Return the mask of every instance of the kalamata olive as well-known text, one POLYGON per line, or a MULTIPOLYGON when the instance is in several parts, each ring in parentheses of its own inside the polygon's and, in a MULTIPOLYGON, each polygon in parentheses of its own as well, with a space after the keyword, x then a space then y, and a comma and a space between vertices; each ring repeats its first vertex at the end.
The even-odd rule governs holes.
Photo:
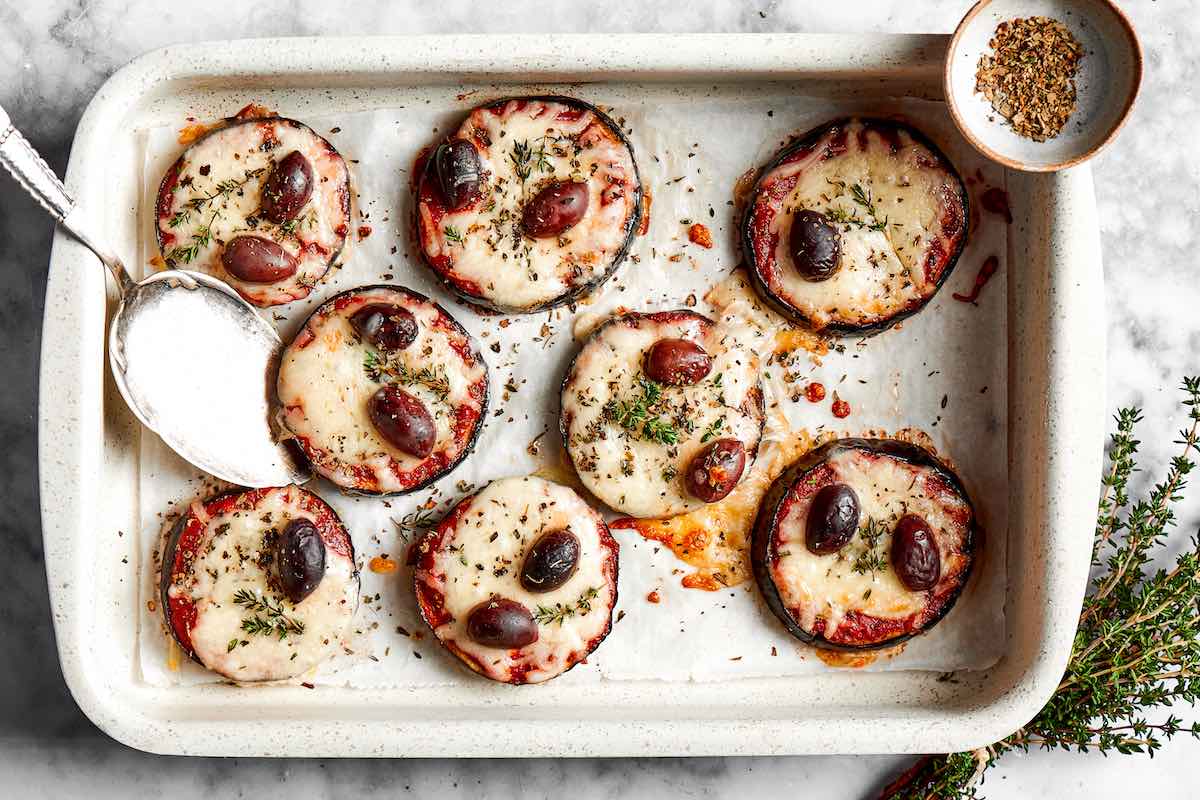
POLYGON ((311 197, 314 185, 312 168, 308 160, 298 151, 293 151, 278 162, 263 185, 260 206, 262 216, 278 225, 287 222, 296 217, 311 197))
POLYGON ((531 546, 525 557, 520 574, 520 584, 529 592, 546 592, 559 588, 569 580, 576 571, 580 554, 580 543, 577 537, 566 529, 559 529, 545 533, 531 546))
POLYGON ((647 377, 660 383, 679 386, 696 384, 708 374, 712 367, 712 359, 701 346, 689 340, 678 338, 664 338, 655 342, 647 352, 644 364, 644 371, 647 377))
POLYGON ((532 238, 546 238, 558 236, 581 221, 587 210, 589 203, 588 185, 584 182, 567 181, 550 183, 528 202, 523 211, 522 226, 525 233, 532 238))
POLYGON ((460 208, 480 195, 481 167, 478 153, 472 141, 464 139, 456 139, 438 146, 434 156, 434 166, 440 192, 448 208, 452 210, 460 208))
POLYGON ((707 503, 716 502, 726 497, 738 483, 744 468, 746 459, 744 447, 738 439, 724 438, 713 441, 694 456, 685 474, 685 484, 689 492, 695 497, 707 503))
POLYGON ((437 433, 435 424, 428 410, 420 399, 404 391, 393 383, 379 389, 368 401, 368 411, 372 424, 384 439, 405 453, 418 458, 426 458, 432 452, 437 433))
POLYGON ((395 305, 378 303, 365 305, 350 317, 350 323, 362 338, 378 349, 388 351, 397 351, 404 350, 412 344, 418 333, 417 323, 413 314, 406 309, 395 305))
POLYGON ((294 604, 298 604, 316 589, 324 575, 326 563, 326 549, 322 538, 314 523, 308 519, 297 518, 290 521, 276 540, 273 564, 276 578, 285 596, 294 604))
POLYGON ((931 530, 925 519, 913 514, 906 514, 898 522, 892 536, 891 563, 900 581, 911 591, 924 591, 936 585, 940 576, 940 554, 931 530))
POLYGON ((841 238, 837 229, 824 214, 805 209, 797 212, 793 218, 789 236, 789 251, 795 268, 805 280, 816 282, 827 280, 838 270, 841 245, 841 238))
POLYGON ((299 267, 299 261, 275 241, 263 237, 246 235, 234 238, 227 243, 222 254, 222 263, 225 269, 236 278, 249 283, 273 283, 293 275, 299 267))
POLYGON ((814 497, 809 509, 805 532, 805 543, 808 550, 815 554, 828 554, 837 552, 849 542, 857 530, 860 518, 860 507, 856 493, 847 484, 833 483, 820 488, 814 497))
POLYGON ((478 644, 499 649, 513 649, 523 647, 537 641, 539 637, 538 629, 529 610, 517 601, 499 597, 494 597, 476 606, 469 614, 466 625, 468 636, 478 644))

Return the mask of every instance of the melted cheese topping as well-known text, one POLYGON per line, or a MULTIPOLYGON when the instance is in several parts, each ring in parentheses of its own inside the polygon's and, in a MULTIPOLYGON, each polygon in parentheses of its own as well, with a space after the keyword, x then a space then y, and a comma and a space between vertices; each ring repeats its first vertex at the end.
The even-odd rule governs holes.
POLYGON ((270 491, 252 510, 236 509, 210 518, 201 502, 194 503, 190 511, 205 525, 187 586, 171 585, 168 590, 171 597, 186 596, 196 604, 196 623, 189 633, 196 657, 209 669, 239 682, 280 680, 300 676, 329 657, 339 647, 357 608, 359 581, 353 560, 326 547, 326 572, 314 591, 296 606, 271 588, 267 571, 258 563, 264 554, 265 536, 282 530, 293 518, 315 519, 297 503, 302 490, 295 486, 270 491), (282 640, 275 635, 249 634, 241 628, 244 621, 256 613, 233 600, 238 590, 246 590, 283 608, 288 618, 303 622, 303 633, 290 632, 282 640))
POLYGON ((834 455, 826 462, 834 471, 833 481, 849 485, 857 494, 860 511, 860 529, 838 553, 820 555, 810 552, 805 545, 805 531, 812 497, 796 498, 778 524, 776 558, 770 569, 783 603, 803 629, 812 631, 818 617, 825 619, 825 637, 832 636, 849 610, 880 618, 905 618, 921 610, 927 602, 927 592, 910 592, 900 581, 890 565, 892 529, 904 513, 918 514, 929 524, 941 556, 942 579, 961 571, 967 559, 961 551, 968 534, 969 507, 966 500, 949 489, 943 480, 926 467, 917 466, 889 456, 848 449, 834 455), (882 534, 875 543, 874 552, 882 557, 882 569, 855 571, 855 563, 869 548, 862 535, 868 520, 879 522, 882 534))
POLYGON ((418 570, 416 579, 444 595, 444 607, 451 619, 433 630, 437 638, 477 663, 487 676, 502 681, 523 673, 523 682, 534 683, 551 679, 581 660, 607 631, 616 594, 616 547, 599 515, 568 487, 531 476, 497 480, 468 500, 469 507, 434 556, 433 569, 418 570), (538 620, 538 641, 517 650, 500 650, 475 643, 466 632, 467 617, 476 606, 496 595, 522 603, 538 620), (575 574, 560 587, 544 593, 530 593, 520 585, 519 575, 527 550, 544 532, 566 528, 580 540, 580 556, 575 574), (575 609, 557 621, 538 614, 540 609, 553 610, 561 606, 575 609))
MULTIPOLYGON (((946 265, 945 258, 937 258, 932 274, 925 267, 935 242, 952 253, 958 244, 948 245, 945 239, 960 236, 965 224, 961 183, 945 162, 903 128, 895 129, 900 146, 896 153, 879 131, 856 120, 846 124, 846 151, 826 159, 830 134, 802 158, 777 166, 760 183, 762 193, 781 181, 797 181, 768 225, 768 232, 777 238, 773 255, 776 267, 767 283, 771 291, 806 316, 817 329, 833 322, 865 323, 889 317, 933 295, 946 265), (825 214, 841 232, 840 266, 829 280, 809 282, 794 268, 789 251, 789 238, 794 214, 803 208, 825 214), (942 219, 949 212, 957 215, 957 227, 947 232, 942 219)), ((762 202, 778 203, 764 195, 762 202)))
POLYGON ((167 197, 160 198, 159 235, 164 258, 173 266, 212 274, 236 288, 248 301, 261 306, 277 305, 307 296, 315 283, 323 277, 345 244, 350 222, 349 197, 349 174, 344 160, 329 143, 306 126, 290 120, 267 118, 234 123, 204 136, 182 155, 177 183, 167 197), (273 284, 246 283, 227 273, 220 259, 226 242, 236 236, 249 234, 270 238, 300 260, 296 274, 273 284), (260 207, 262 188, 277 162, 295 150, 303 154, 313 170, 313 194, 292 224, 282 227, 256 216, 260 207))
POLYGON ((447 330, 445 312, 433 303, 386 287, 354 292, 349 303, 342 294, 318 308, 283 354, 278 379, 278 392, 285 426, 302 441, 318 472, 340 486, 383 492, 407 491, 413 485, 398 473, 412 473, 429 459, 440 458, 452 465, 469 445, 482 421, 483 392, 479 382, 487 380, 486 366, 467 334, 459 328, 447 330), (379 435, 370 419, 367 402, 385 383, 398 382, 403 390, 421 399, 438 429, 433 452, 426 460, 404 453, 379 435), (375 302, 402 306, 415 316, 418 336, 408 348, 385 356, 360 339, 348 319, 360 308, 375 302), (456 417, 466 409, 477 416, 467 432, 456 428, 456 417), (374 485, 362 486, 363 470, 374 478, 374 485), (367 369, 372 362, 386 365, 382 372, 367 369), (460 351, 467 346, 474 357, 468 362, 460 351))
POLYGON ((748 452, 743 477, 748 473, 760 440, 763 420, 757 355, 726 329, 688 311, 682 319, 663 323, 648 315, 630 314, 605 325, 586 343, 576 359, 561 396, 569 453, 584 485, 612 508, 635 517, 669 516, 702 507, 704 503, 688 494, 683 475, 692 458, 714 438, 737 438, 748 452), (647 350, 661 338, 684 338, 699 344, 712 358, 712 369, 702 381, 689 387, 662 386, 662 402, 649 411, 674 429, 678 440, 671 445, 622 428, 606 410, 642 397, 643 362, 647 350))
POLYGON ((495 112, 491 106, 474 110, 454 137, 474 141, 488 182, 482 199, 461 210, 448 213, 435 225, 425 204, 420 205, 424 247, 430 259, 449 258, 454 277, 477 286, 482 297, 501 308, 518 312, 539 307, 605 275, 623 251, 632 234, 630 220, 636 210, 638 182, 632 152, 596 113, 556 102, 512 100, 495 112), (590 199, 584 218, 557 238, 532 239, 523 235, 520 226, 524 205, 548 184, 558 181, 587 181, 590 199), (458 234, 448 239, 447 230, 458 234))

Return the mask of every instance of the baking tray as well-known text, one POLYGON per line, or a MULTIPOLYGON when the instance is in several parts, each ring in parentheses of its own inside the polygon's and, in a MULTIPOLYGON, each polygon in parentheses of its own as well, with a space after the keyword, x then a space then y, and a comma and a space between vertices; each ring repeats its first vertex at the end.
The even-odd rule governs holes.
MULTIPOLYGON (((55 627, 64 676, 79 706, 103 731, 130 746, 158 753, 281 756, 577 756, 925 752, 963 750, 1000 739, 1033 716, 1055 688, 1068 656, 1088 571, 1104 426, 1103 291, 1095 203, 1087 166, 1052 175, 1008 174, 1017 217, 1008 230, 1009 512, 1006 655, 991 670, 955 673, 834 671, 814 676, 687 683, 628 681, 516 688, 477 681, 460 686, 379 690, 289 686, 240 688, 225 684, 156 688, 138 681, 136 637, 142 557, 137 546, 138 425, 122 403, 104 366, 105 321, 114 297, 90 252, 59 234, 52 249, 41 362, 40 459, 44 547, 55 627)), ((92 100, 78 128, 65 181, 94 225, 103 227, 119 252, 137 252, 142 130, 196 114, 227 112, 250 98, 299 117, 403 104, 407 86, 430 86, 558 87, 583 82, 720 91, 763 81, 796 86, 796 92, 940 98, 942 60, 950 37, 923 35, 800 35, 475 36, 252 40, 171 47, 142 56, 112 77, 92 100)))

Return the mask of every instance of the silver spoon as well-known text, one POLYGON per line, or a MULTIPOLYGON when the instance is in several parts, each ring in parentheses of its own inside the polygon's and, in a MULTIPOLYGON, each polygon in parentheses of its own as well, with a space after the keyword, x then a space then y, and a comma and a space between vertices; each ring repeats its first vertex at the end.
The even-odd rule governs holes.
POLYGON ((309 479, 309 471, 275 435, 273 425, 275 377, 282 345, 276 330, 228 285, 210 276, 188 270, 162 270, 135 284, 121 261, 85 228, 72 197, 0 106, 0 161, 25 189, 78 241, 92 251, 113 275, 122 296, 109 328, 109 361, 117 387, 135 416, 187 461, 223 480, 249 487, 277 486, 309 479))

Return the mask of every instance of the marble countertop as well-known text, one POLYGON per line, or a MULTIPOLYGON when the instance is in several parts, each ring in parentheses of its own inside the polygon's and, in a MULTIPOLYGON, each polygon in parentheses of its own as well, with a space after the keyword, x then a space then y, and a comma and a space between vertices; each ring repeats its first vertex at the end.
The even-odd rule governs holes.
MULTIPOLYGON (((10 443, 0 454, 8 479, 0 500, 0 528, 8 548, 0 567, 6 589, 0 615, 0 794, 37 797, 220 796, 277 792, 281 785, 301 796, 539 797, 560 794, 565 785, 577 797, 867 796, 910 760, 902 756, 840 757, 488 761, 425 760, 417 761, 223 760, 158 757, 135 752, 106 738, 83 717, 68 693, 58 668, 42 564, 36 468, 36 369, 52 222, 5 178, 0 178, 0 370, 10 389, 0 393, 0 438, 10 443)), ((349 13, 337 4, 312 0, 162 4, 145 0, 0 0, 0 102, 61 175, 77 122, 87 101, 114 70, 144 51, 171 43, 257 36, 494 32, 773 31, 834 32, 950 32, 971 0, 911 3, 894 0, 860 0, 853 4, 725 0, 685 5, 664 0, 612 0, 602 3, 487 3, 487 17, 465 0, 428 3, 360 0, 349 13)), ((1146 53, 1146 82, 1132 119, 1116 143, 1094 161, 1106 276, 1109 406, 1140 404, 1147 418, 1140 428, 1147 468, 1165 466, 1174 432, 1182 423, 1176 388, 1184 375, 1200 373, 1200 283, 1193 257, 1200 237, 1200 163, 1192 137, 1200 125, 1200 4, 1146 0, 1121 2, 1139 30, 1146 53)), ((989 773, 984 790, 988 798, 1183 796, 1191 790, 1198 744, 1179 738, 1153 759, 1052 754, 1011 755, 989 773)), ((1179 540, 1199 527, 1200 502, 1193 497, 1180 513, 1179 540)))

